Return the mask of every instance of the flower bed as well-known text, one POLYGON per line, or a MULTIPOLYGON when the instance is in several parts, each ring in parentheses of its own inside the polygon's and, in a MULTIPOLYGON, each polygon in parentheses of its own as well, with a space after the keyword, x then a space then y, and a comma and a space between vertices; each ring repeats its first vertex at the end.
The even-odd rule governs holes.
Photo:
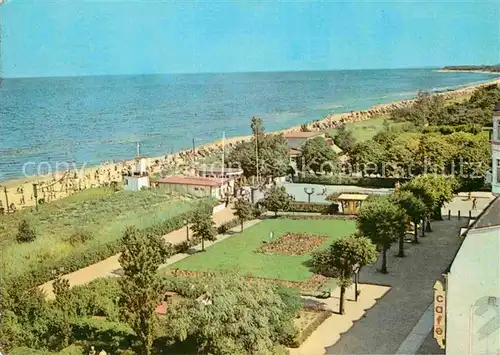
POLYGON ((307 234, 288 233, 281 236, 273 242, 267 243, 256 250, 256 252, 267 254, 296 255, 295 256, 308 254, 319 247, 330 238, 326 236, 307 234))
POLYGON ((331 312, 326 310, 307 308, 302 308, 299 312, 299 317, 295 321, 295 325, 298 330, 298 334, 291 345, 289 343, 289 347, 293 348, 297 348, 319 327, 331 314, 331 312))

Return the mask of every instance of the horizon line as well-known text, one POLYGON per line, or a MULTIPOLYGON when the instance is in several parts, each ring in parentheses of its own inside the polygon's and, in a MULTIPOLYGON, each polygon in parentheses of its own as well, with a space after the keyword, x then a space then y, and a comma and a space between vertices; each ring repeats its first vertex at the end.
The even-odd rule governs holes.
POLYGON ((433 69, 442 69, 445 67, 437 66, 424 66, 420 67, 406 67, 384 68, 362 68, 340 69, 308 69, 286 70, 272 70, 250 71, 241 71, 219 72, 215 71, 211 72, 169 72, 147 73, 128 73, 106 74, 92 74, 70 75, 31 76, 2 76, 0 73, 0 80, 7 79, 29 79, 52 78, 65 78, 88 77, 124 76, 143 76, 166 75, 205 75, 210 74, 214 75, 227 74, 251 74, 274 73, 283 73, 306 72, 319 72, 352 71, 360 71, 391 70, 400 70, 433 69))

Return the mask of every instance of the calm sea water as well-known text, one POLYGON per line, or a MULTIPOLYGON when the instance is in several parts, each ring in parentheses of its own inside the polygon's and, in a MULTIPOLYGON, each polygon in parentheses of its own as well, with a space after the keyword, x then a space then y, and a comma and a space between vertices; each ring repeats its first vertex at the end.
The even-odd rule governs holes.
MULTIPOLYGON (((75 161, 79 164, 98 164, 103 161, 129 159, 136 154, 136 142, 141 141, 141 153, 152 157, 191 147, 193 137, 197 145, 220 138, 224 130, 227 137, 250 134, 249 120, 254 114, 263 117, 266 130, 275 130, 321 118, 330 112, 337 113, 368 108, 373 105, 412 97, 420 90, 444 90, 492 79, 496 75, 467 73, 437 73, 430 69, 378 70, 307 72, 204 74, 51 78, 4 79, 0 91, 0 181, 21 177, 25 163, 75 161)), ((33 174, 35 165, 31 163, 26 172, 33 174)))

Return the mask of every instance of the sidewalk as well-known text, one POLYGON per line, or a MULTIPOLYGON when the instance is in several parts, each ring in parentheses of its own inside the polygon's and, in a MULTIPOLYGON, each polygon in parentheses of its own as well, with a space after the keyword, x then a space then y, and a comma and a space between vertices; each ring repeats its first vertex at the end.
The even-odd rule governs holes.
MULTIPOLYGON (((116 254, 99 262, 73 272, 65 275, 62 277, 68 280, 71 286, 82 285, 98 278, 112 276, 115 272, 121 268, 119 261, 118 261, 120 254, 116 254)), ((186 240, 186 227, 173 231, 164 236, 165 241, 173 244, 177 244, 185 240, 186 240)), ((226 208, 221 211, 214 214, 214 221, 217 227, 218 226, 234 218, 234 211, 230 208, 226 208)), ((46 292, 48 298, 54 298, 52 284, 54 280, 51 280, 39 286, 39 288, 46 292)), ((208 242, 204 244, 207 246, 212 244, 208 242)), ((178 255, 174 255, 171 259, 173 259, 178 255)), ((236 227, 239 231, 240 226, 236 227)))

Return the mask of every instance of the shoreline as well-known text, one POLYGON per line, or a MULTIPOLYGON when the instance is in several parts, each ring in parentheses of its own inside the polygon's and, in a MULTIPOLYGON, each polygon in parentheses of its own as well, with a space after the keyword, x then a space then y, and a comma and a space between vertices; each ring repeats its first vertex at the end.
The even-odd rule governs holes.
MULTIPOLYGON (((13 179, 0 182, 1 189, 0 194, 0 205, 7 209, 4 188, 8 189, 9 204, 13 202, 16 208, 34 206, 33 188, 32 183, 38 183, 40 187, 37 198, 44 198, 48 202, 71 195, 76 190, 92 188, 108 184, 112 181, 122 181, 122 173, 127 171, 134 162, 134 158, 127 160, 103 163, 96 166, 90 166, 83 169, 77 166, 77 171, 60 172, 50 175, 44 175, 13 179)), ((170 154, 152 157, 147 157, 148 165, 151 175, 166 170, 173 169, 175 174, 181 175, 192 174, 194 165, 207 157, 222 153, 222 138, 199 146, 195 150, 189 149, 170 154)), ((366 120, 390 113, 393 109, 410 106, 415 98, 374 105, 365 110, 328 114, 321 119, 302 123, 311 131, 320 131, 337 128, 342 125, 366 120)), ((466 96, 478 88, 494 84, 500 84, 500 77, 486 82, 470 85, 452 90, 433 93, 433 95, 443 96, 447 99, 466 96)), ((249 140, 252 136, 238 136, 225 138, 225 146, 230 148, 240 142, 249 140)), ((291 127, 267 133, 277 134, 300 131, 301 125, 291 127)))
POLYGON ((435 72, 444 73, 455 73, 460 72, 469 73, 488 74, 494 74, 500 76, 500 72, 498 71, 478 70, 469 69, 469 70, 449 69, 437 69, 433 71, 435 72))

